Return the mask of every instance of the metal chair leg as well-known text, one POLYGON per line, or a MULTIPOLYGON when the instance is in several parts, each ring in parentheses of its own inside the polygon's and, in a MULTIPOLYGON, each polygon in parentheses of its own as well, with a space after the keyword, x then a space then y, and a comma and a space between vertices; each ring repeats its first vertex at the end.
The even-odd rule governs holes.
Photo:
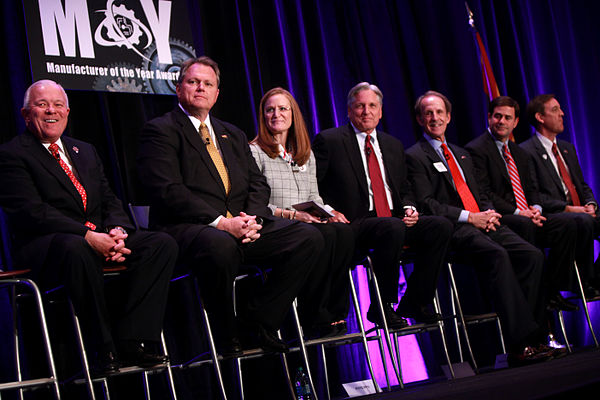
MULTIPOLYGON (((377 393, 382 391, 378 384, 376 380, 368 346, 368 343, 364 327, 364 324, 360 307, 352 275, 352 270, 350 269, 348 270, 349 276, 349 280, 351 288, 352 297, 352 301, 354 306, 357 323, 359 330, 361 333, 363 347, 365 354, 365 356, 373 384, 377 393)), ((387 367, 385 362, 385 358, 382 358, 386 377, 388 380, 388 388, 389 386, 389 381, 387 367)))
MULTIPOLYGON (((452 378, 454 379, 456 378, 452 364, 449 354, 445 333, 444 328, 444 321, 438 321, 437 323, 440 334, 445 355, 448 365, 449 370, 452 378)), ((437 290, 436 290, 433 302, 434 307, 434 311, 441 314, 441 308, 439 302, 439 298, 437 290)))
MULTIPOLYGON (((280 356, 281 361, 283 366, 285 375, 286 377, 287 385, 291 395, 291 398, 295 398, 296 394, 294 385, 292 381, 291 375, 287 359, 287 357, 286 353, 281 353, 280 356)), ((279 339, 282 339, 282 337, 279 329, 277 333, 279 339)))
POLYGON ((451 263, 447 263, 448 267, 450 283, 454 294, 454 299, 457 309, 458 314, 467 346, 468 351, 472 362, 474 370, 478 370, 478 368, 472 349, 470 341, 464 316, 460 302, 456 284, 453 272, 451 263))
POLYGON ((76 337, 81 359, 83 367, 84 379, 85 379, 88 392, 90 399, 95 400, 95 396, 93 384, 90 371, 89 364, 83 341, 81 329, 80 325, 79 320, 76 314, 72 303, 70 299, 68 301, 75 330, 76 337))
MULTIPOLYGON (((166 366, 167 379, 172 399, 177 400, 177 396, 174 381, 171 360, 169 359, 166 366)), ((166 342, 163 329, 161 331, 161 345, 164 355, 169 356, 168 350, 167 349, 166 342)))
MULTIPOLYGON (((17 296, 16 291, 16 287, 13 285, 10 289, 10 293, 12 313, 12 327, 13 339, 14 357, 16 376, 17 381, 21 382, 23 380, 21 368, 20 344, 18 327, 17 314, 17 306, 16 302, 17 296)), ((24 392, 23 388, 19 388, 19 399, 22 400, 24 399, 24 392)))
POLYGON ((301 327, 297 310, 297 299, 294 299, 292 307, 293 316, 299 340, 300 350, 303 360, 305 366, 305 370, 307 375, 309 379, 309 383, 315 400, 318 399, 310 367, 310 365, 303 335, 302 327, 301 327))
POLYGON ((318 345, 319 349, 319 350, 322 361, 324 373, 324 378, 326 390, 326 400, 330 400, 331 396, 330 390, 329 379, 327 369, 327 362, 326 357, 325 348, 323 344, 318 345))
MULTIPOLYGON (((372 261, 368 255, 367 258, 369 265, 369 275, 371 283, 375 291, 375 295, 379 311, 382 318, 383 326, 383 330, 385 334, 385 338, 388 349, 396 375, 398 381, 401 388, 404 388, 403 380, 402 379, 400 366, 394 356, 391 342, 389 329, 387 324, 387 320, 385 317, 384 309, 376 276, 372 268, 372 261)), ((385 362, 385 359, 382 361, 385 362)))
POLYGON ((600 347, 594 331, 587 304, 587 299, 586 299, 579 270, 576 262, 574 262, 574 267, 576 275, 577 281, 581 296, 584 310, 589 329, 593 339, 596 347, 600 347))
POLYGON ((565 324, 563 312, 562 310, 558 310, 557 315, 558 313, 560 327, 565 343, 567 349, 570 354, 572 351, 571 346, 567 337, 565 324))
POLYGON ((505 344, 501 322, 499 317, 496 317, 496 321, 499 335, 499 339, 501 344, 501 349, 502 347, 503 354, 505 354, 507 353, 505 344))
POLYGON ((199 285, 196 277, 193 277, 197 299, 199 303, 201 309, 201 313, 206 329, 207 339, 209 346, 213 366, 220 391, 223 399, 226 400, 227 396, 222 375, 220 366, 220 362, 218 358, 218 354, 216 348, 209 319, 201 295, 200 297, 199 285))

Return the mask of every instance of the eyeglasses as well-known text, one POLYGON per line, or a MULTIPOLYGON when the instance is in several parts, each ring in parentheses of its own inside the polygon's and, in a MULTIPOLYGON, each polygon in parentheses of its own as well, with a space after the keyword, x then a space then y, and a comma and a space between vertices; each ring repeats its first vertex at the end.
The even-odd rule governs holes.
POLYGON ((281 113, 288 112, 292 109, 291 108, 290 106, 278 106, 276 107, 269 107, 265 109, 265 114, 270 115, 275 113, 275 110, 279 111, 281 113))

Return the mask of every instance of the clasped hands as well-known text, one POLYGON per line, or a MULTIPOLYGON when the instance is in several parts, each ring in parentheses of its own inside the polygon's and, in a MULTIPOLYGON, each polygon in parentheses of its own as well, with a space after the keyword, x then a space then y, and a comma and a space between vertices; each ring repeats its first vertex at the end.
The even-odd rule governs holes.
POLYGON ((127 256, 131 254, 131 250, 125 247, 125 240, 128 235, 118 229, 113 228, 107 233, 97 232, 91 230, 87 231, 84 238, 93 249, 99 254, 104 257, 104 260, 108 262, 118 262, 116 263, 124 262, 127 256))
POLYGON ((468 222, 477 228, 487 231, 485 232, 495 231, 497 226, 500 226, 500 221, 501 215, 494 210, 489 209, 482 212, 469 212, 468 222))
POLYGON ((228 232, 236 238, 241 240, 242 243, 248 243, 256 241, 260 236, 259 232, 263 227, 257 221, 256 215, 248 215, 241 211, 239 215, 231 218, 221 218, 217 225, 217 229, 219 229, 228 232))
POLYGON ((528 210, 520 210, 519 215, 532 219, 531 220, 535 225, 540 227, 543 226, 543 222, 546 221, 546 217, 543 216, 538 209, 530 205, 528 210))

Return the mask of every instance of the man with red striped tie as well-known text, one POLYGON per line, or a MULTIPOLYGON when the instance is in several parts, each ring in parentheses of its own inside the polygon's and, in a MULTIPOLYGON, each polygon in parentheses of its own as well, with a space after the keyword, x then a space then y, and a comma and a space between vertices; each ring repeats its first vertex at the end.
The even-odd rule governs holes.
POLYGON ((574 220, 567 213, 549 213, 542 205, 535 173, 528 154, 509 138, 519 121, 519 104, 512 98, 500 95, 489 104, 488 118, 489 128, 481 135, 465 146, 472 156, 476 171, 476 175, 482 191, 488 196, 494 207, 502 216, 502 222, 530 243, 550 248, 545 272, 543 293, 550 308, 571 311, 578 309, 576 305, 565 300, 559 292, 566 273, 571 270, 575 256, 577 226, 574 220))
POLYGON ((101 159, 92 145, 64 135, 70 110, 68 98, 63 87, 51 80, 41 80, 32 84, 25 93, 22 113, 26 126, 26 131, 0 146, 0 206, 6 212, 14 239, 14 260, 30 269, 43 289, 64 285, 81 323, 89 353, 96 353, 91 358, 94 375, 100 376, 118 372, 120 367, 133 366, 147 367, 166 362, 168 357, 157 353, 170 280, 177 256, 177 243, 165 233, 136 231, 124 210, 121 202, 111 190, 103 170, 101 159), (127 266, 126 270, 105 289, 103 267, 116 264, 127 266))
POLYGON ((541 251, 521 238, 507 227, 500 224, 501 215, 495 211, 491 203, 480 189, 471 158, 465 150, 446 141, 446 129, 451 119, 451 103, 443 93, 428 91, 416 100, 415 109, 417 121, 424 131, 423 139, 406 151, 409 176, 418 206, 424 214, 444 216, 455 225, 449 249, 454 252, 456 261, 474 266, 478 276, 482 278, 481 291, 489 297, 502 322, 509 344, 509 365, 521 365, 550 359, 559 353, 542 343, 545 339, 545 329, 541 329, 537 322, 540 308, 539 292, 544 257, 541 251))

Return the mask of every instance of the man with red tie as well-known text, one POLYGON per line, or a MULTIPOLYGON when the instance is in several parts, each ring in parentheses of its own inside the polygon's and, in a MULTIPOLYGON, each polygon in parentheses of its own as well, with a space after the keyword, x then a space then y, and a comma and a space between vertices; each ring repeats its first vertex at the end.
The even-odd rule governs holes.
POLYGON ((553 94, 542 94, 533 98, 527 105, 527 117, 537 132, 520 146, 531 155, 540 192, 541 204, 547 213, 567 213, 577 223, 577 244, 575 258, 584 280, 584 289, 587 297, 593 297, 600 296, 600 274, 593 261, 593 241, 600 233, 600 221, 597 214, 597 202, 591 189, 584 179, 575 148, 571 143, 556 138, 564 129, 564 113, 553 94))
POLYGON ((453 223, 454 227, 450 247, 456 254, 457 261, 475 266, 479 276, 483 278, 482 291, 490 297, 504 325, 510 346, 509 363, 518 365, 549 359, 553 354, 552 349, 540 343, 545 339, 545 332, 539 328, 534 315, 540 308, 538 296, 542 273, 543 253, 500 223, 501 215, 494 210, 492 205, 479 189, 471 157, 461 148, 446 142, 445 131, 451 119, 451 103, 443 94, 429 90, 416 101, 415 108, 417 122, 422 126, 425 133, 422 140, 407 150, 407 160, 409 175, 418 205, 424 214, 443 216, 453 223))
POLYGON ((482 190, 490 200, 497 211, 502 214, 502 222, 527 241, 550 249, 547 260, 547 267, 544 274, 544 294, 550 308, 571 311, 578 309, 576 305, 565 300, 559 292, 566 275, 572 268, 577 240, 577 228, 575 220, 567 213, 550 213, 543 207, 532 163, 528 154, 509 138, 519 121, 519 104, 513 99, 507 96, 500 96, 490 102, 488 117, 489 128, 481 135, 465 146, 472 156, 476 171, 476 177, 482 190))
MULTIPOLYGON (((421 322, 431 323, 441 319, 440 314, 433 312, 430 306, 433 298, 440 269, 445 261, 446 253, 452 227, 444 218, 420 215, 415 204, 408 179, 403 146, 399 140, 376 128, 382 116, 382 93, 377 86, 364 82, 353 87, 348 93, 348 125, 323 131, 316 136, 313 143, 313 149, 317 163, 317 175, 320 193, 326 202, 341 212, 349 219, 356 236, 356 248, 364 253, 372 249, 371 259, 379 281, 387 323, 395 329, 408 326, 403 317, 409 317, 421 322), (395 311, 393 306, 398 300, 399 262, 405 245, 409 245, 416 254, 415 267, 407 282, 407 289, 395 311)), ((381 318, 373 301, 366 317, 372 322, 381 324, 381 318)))
POLYGON ((120 202, 113 193, 104 174, 101 160, 92 145, 63 135, 67 125, 70 110, 66 93, 60 85, 50 80, 40 80, 26 90, 22 112, 27 130, 0 147, 0 206, 7 213, 14 237, 15 259, 22 265, 32 269, 40 284, 45 288, 64 285, 79 317, 87 340, 96 350, 95 371, 100 374, 115 373, 120 366, 136 365, 145 367, 166 361, 166 357, 151 350, 159 342, 169 283, 177 255, 177 245, 167 234, 135 231, 120 202), (110 288, 104 289, 103 265, 124 264, 127 268, 110 288))

